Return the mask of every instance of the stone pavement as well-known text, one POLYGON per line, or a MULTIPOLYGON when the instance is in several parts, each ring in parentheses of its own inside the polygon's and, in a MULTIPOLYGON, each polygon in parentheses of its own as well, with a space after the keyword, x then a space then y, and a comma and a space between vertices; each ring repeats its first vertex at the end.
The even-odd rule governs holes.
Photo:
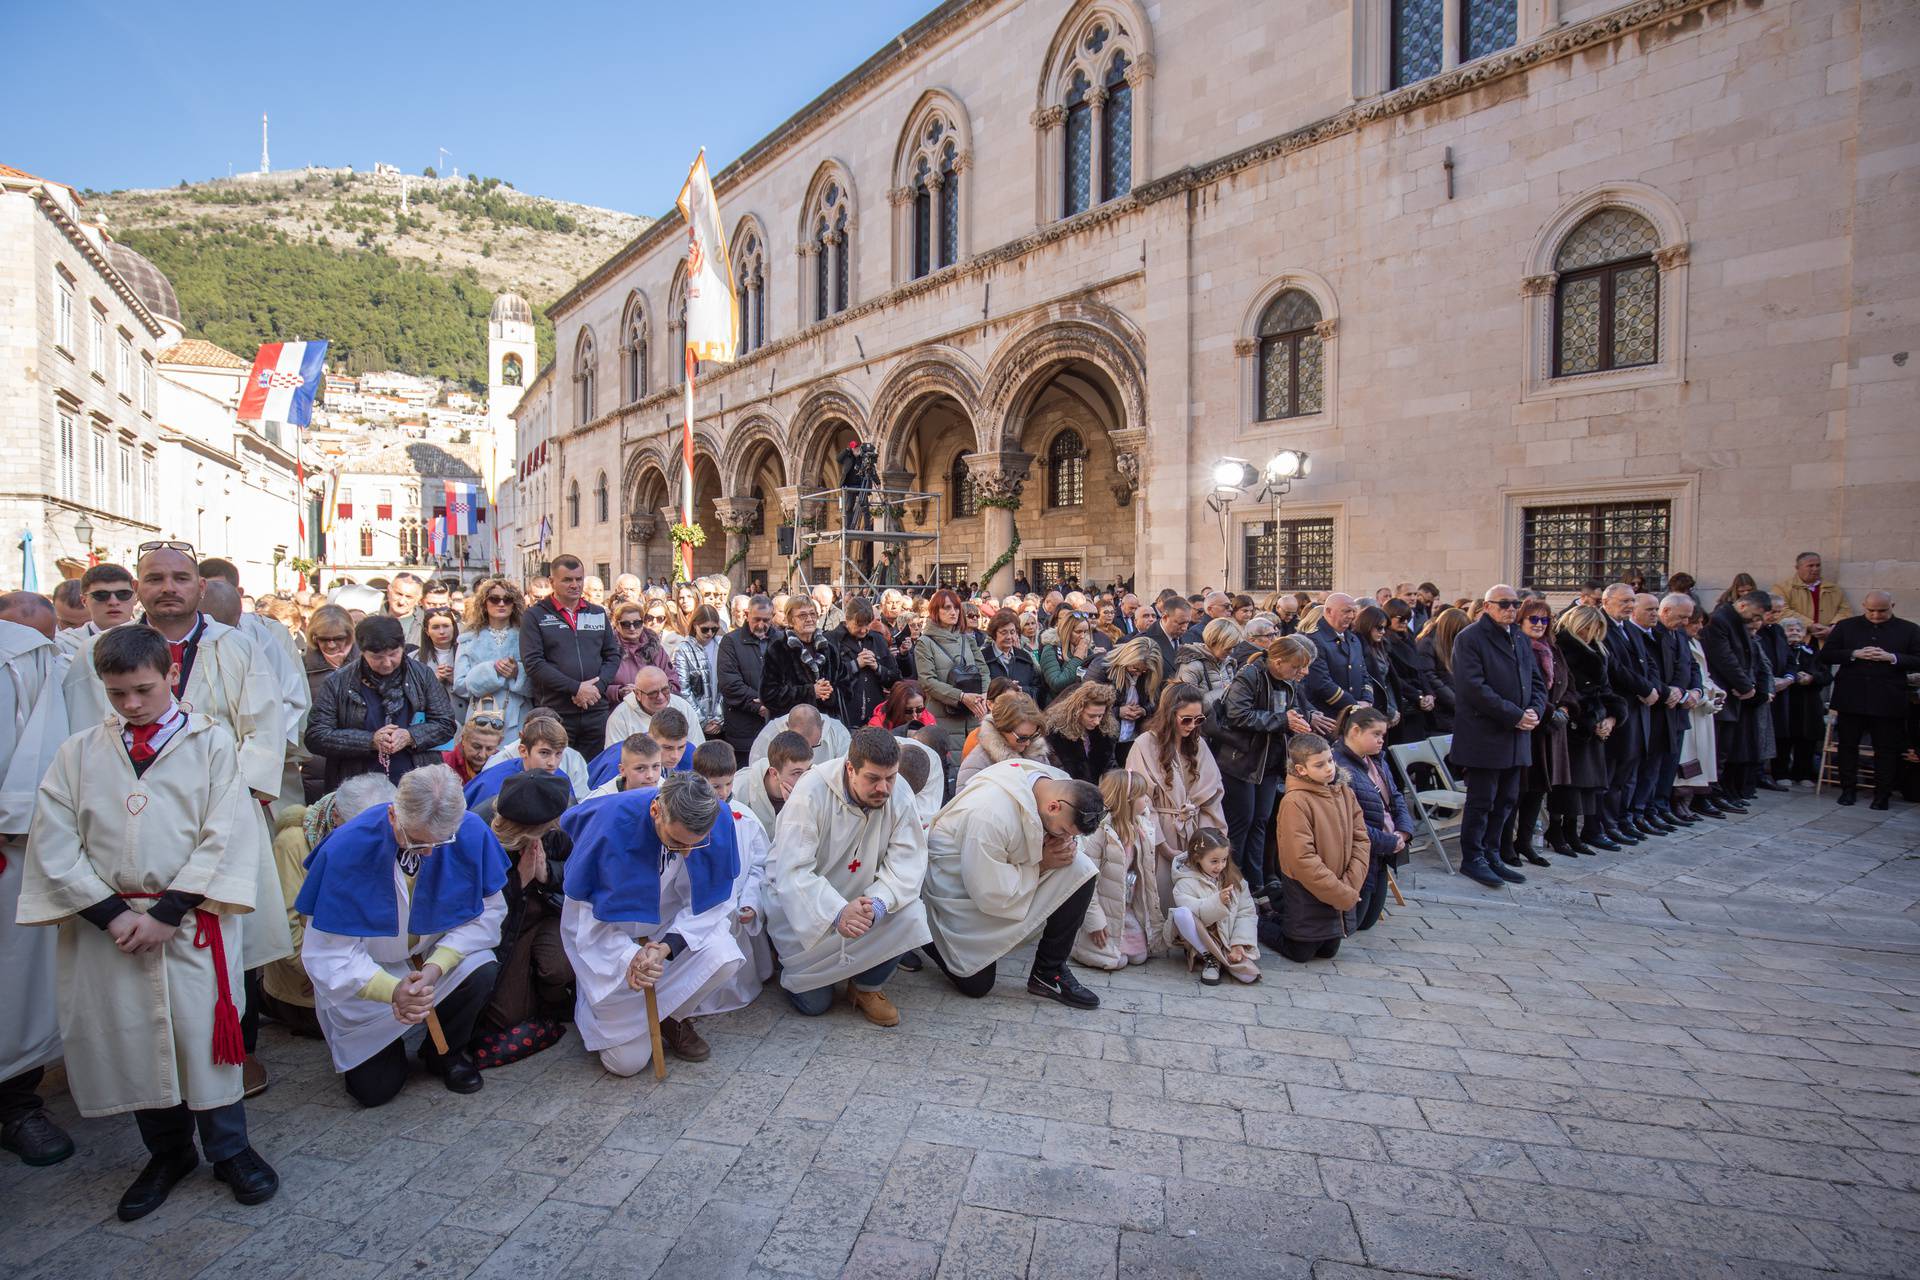
POLYGON ((80 1155, 53 1170, 0 1169, 0 1275, 49 1280, 113 1275, 134 1280, 621 1277, 1308 1277, 1343 1280, 1390 1275, 1726 1278, 1920 1274, 1920 861, 1920 811, 1840 810, 1805 793, 1645 851, 1561 865, 1502 895, 1424 871, 1410 902, 1328 962, 1300 969, 1268 956, 1261 985, 1204 989, 1173 962, 1088 979, 1107 1004, 1087 1014, 1030 998, 1018 981, 977 1002, 952 994, 931 970, 894 981, 904 1025, 879 1031, 844 1006, 818 1021, 793 1017, 775 997, 706 1025, 712 1061, 673 1065, 666 1084, 605 1076, 573 1041, 488 1077, 482 1094, 457 1099, 423 1076, 389 1108, 365 1113, 344 1097, 318 1045, 264 1033, 276 1084, 249 1107, 256 1142, 284 1177, 276 1202, 245 1210, 202 1171, 149 1220, 120 1225, 111 1207, 140 1160, 130 1121, 77 1121, 80 1155))

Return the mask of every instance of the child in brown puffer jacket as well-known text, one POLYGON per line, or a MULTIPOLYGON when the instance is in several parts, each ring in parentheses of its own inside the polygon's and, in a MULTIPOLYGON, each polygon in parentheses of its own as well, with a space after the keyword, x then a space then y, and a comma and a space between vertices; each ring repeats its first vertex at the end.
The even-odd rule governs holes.
POLYGON ((1329 742, 1314 733, 1294 735, 1288 746, 1288 780, 1276 815, 1276 839, 1283 879, 1281 955, 1297 963, 1334 956, 1344 938, 1356 931, 1355 909, 1368 872, 1370 841, 1361 807, 1335 764, 1329 742))

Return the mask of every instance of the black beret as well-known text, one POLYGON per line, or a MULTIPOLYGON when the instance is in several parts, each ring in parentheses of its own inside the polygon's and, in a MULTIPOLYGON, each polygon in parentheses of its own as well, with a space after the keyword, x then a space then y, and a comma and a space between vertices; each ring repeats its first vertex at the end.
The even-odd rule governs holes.
POLYGON ((571 784, 565 776, 545 771, 524 771, 506 778, 494 807, 497 814, 523 826, 536 826, 556 820, 566 811, 572 800, 571 784))

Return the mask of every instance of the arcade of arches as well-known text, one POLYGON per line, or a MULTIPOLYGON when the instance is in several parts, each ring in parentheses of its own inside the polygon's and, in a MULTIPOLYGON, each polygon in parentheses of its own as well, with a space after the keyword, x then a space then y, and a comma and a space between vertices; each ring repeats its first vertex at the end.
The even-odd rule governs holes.
MULTIPOLYGON (((1035 583, 1073 577, 1104 583, 1134 576, 1142 502, 1137 496, 1144 431, 1133 425, 1145 400, 1136 363, 1116 374, 1084 355, 1067 353, 1024 370, 978 378, 965 358, 946 352, 906 355, 878 380, 872 404, 836 383, 798 394, 792 418, 784 424, 763 408, 728 415, 717 456, 704 419, 695 434, 695 511, 708 539, 694 554, 696 574, 718 573, 745 547, 729 574, 738 588, 759 582, 777 588, 792 576, 839 581, 838 550, 831 542, 816 550, 810 565, 789 558, 795 528, 839 529, 843 516, 838 504, 805 497, 840 486, 839 452, 851 438, 872 439, 879 447, 883 487, 929 494, 894 516, 876 511, 876 527, 939 532, 939 540, 910 543, 896 562, 902 579, 978 583, 1006 548, 1016 523, 1021 546, 997 585, 1004 591, 1017 572, 1035 583), (1017 499, 1017 512, 994 504, 995 495, 1017 499)), ((663 441, 630 447, 626 468, 627 552, 622 570, 657 579, 670 574, 673 552, 668 528, 678 519, 678 457, 663 441)))

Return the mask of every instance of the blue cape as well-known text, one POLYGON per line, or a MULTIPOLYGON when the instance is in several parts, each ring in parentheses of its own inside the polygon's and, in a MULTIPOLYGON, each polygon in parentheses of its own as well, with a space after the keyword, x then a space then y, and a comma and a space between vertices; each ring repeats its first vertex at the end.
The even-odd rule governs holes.
POLYGON ((487 768, 470 780, 464 788, 464 796, 467 808, 471 810, 487 799, 497 796, 507 778, 525 769, 524 759, 515 758, 487 768))
MULTIPOLYGON (((370 808, 329 834, 306 860, 307 875, 294 905, 321 931, 354 937, 390 937, 400 932, 392 881, 398 847, 388 817, 390 804, 370 808)), ((452 842, 438 846, 421 859, 413 890, 406 929, 415 936, 440 933, 480 916, 485 899, 503 889, 509 868, 508 856, 485 822, 467 812, 452 842)))
MULTIPOLYGON (((661 848, 649 810, 658 790, 650 787, 597 798, 568 810, 559 823, 573 843, 566 865, 564 889, 566 897, 591 904, 595 919, 611 923, 660 924, 661 848)), ((685 860, 694 912, 704 912, 726 901, 739 870, 738 848, 730 812, 724 804, 706 843, 685 860)))
MULTIPOLYGON (((615 777, 619 771, 623 742, 615 742, 589 761, 587 769, 589 786, 596 789, 615 777)), ((684 748, 680 761, 669 770, 675 772, 690 772, 694 746, 689 742, 684 748)), ((479 782, 480 778, 476 778, 469 788, 479 782)), ((469 799, 469 806, 476 802, 469 799)))

